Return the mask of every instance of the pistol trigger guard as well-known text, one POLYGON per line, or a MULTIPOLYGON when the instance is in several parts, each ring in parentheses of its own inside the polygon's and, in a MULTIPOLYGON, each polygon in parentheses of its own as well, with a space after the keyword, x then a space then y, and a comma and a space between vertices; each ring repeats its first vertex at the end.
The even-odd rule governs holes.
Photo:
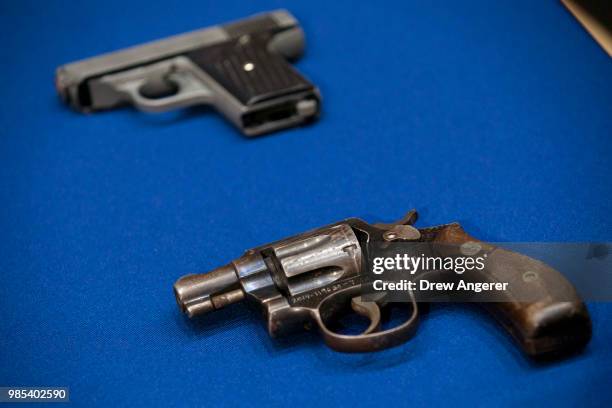
POLYGON ((161 112, 195 105, 211 103, 212 93, 204 86, 196 83, 195 79, 188 79, 183 73, 182 77, 175 73, 167 77, 178 86, 178 91, 173 95, 155 99, 146 97, 141 94, 141 89, 147 80, 138 80, 120 85, 117 89, 124 93, 134 105, 139 110, 147 112, 161 112))
POLYGON ((213 103, 213 92, 193 73, 197 68, 190 61, 183 57, 175 58, 128 71, 106 76, 100 80, 114 92, 122 96, 121 99, 129 101, 138 109, 145 112, 161 112, 196 105, 213 103), (143 89, 152 78, 162 79, 176 86, 178 90, 170 95, 157 98, 151 98, 143 95, 143 89))

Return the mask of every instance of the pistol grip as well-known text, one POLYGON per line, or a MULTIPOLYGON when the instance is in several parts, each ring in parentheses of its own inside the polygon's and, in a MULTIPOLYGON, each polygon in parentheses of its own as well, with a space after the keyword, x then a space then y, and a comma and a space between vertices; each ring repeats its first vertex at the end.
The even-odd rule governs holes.
POLYGON ((211 47, 195 50, 185 55, 202 70, 202 75, 208 78, 209 85, 216 95, 216 107, 228 117, 248 135, 253 135, 267 132, 280 126, 285 127, 313 121, 319 116, 320 95, 317 88, 294 69, 287 59, 286 54, 277 50, 278 46, 268 32, 258 34, 243 34, 230 41, 211 47))
POLYGON ((585 346, 591 338, 591 322, 587 308, 570 282, 560 273, 542 262, 524 255, 510 251, 481 242, 467 234, 458 224, 451 224, 443 229, 434 241, 459 245, 470 242, 478 242, 488 254, 483 271, 473 271, 475 280, 486 282, 509 282, 508 290, 503 292, 501 302, 481 303, 514 338, 528 356, 537 357, 570 353, 585 346))

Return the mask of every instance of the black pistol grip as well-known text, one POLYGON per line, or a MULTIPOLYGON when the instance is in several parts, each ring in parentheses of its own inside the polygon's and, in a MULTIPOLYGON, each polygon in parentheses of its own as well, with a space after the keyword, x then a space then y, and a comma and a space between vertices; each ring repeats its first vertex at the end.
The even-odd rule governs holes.
POLYGON ((244 34, 225 43, 192 51, 186 56, 191 60, 234 98, 248 110, 242 118, 243 126, 247 128, 271 121, 283 120, 297 114, 302 101, 311 101, 312 114, 308 115, 311 120, 315 119, 318 112, 319 96, 315 87, 299 73, 294 68, 281 53, 269 47, 272 37, 269 32, 255 35, 244 34))
POLYGON ((447 244, 460 245, 470 242, 479 243, 488 254, 484 269, 470 271, 475 281, 486 282, 508 282, 508 290, 501 292, 494 302, 484 302, 480 304, 493 315, 520 345, 526 354, 533 357, 545 357, 572 353, 584 347, 591 338, 591 322, 587 308, 570 282, 560 273, 546 264, 530 257, 481 242, 467 234, 459 224, 450 224, 440 231, 435 241, 447 244))

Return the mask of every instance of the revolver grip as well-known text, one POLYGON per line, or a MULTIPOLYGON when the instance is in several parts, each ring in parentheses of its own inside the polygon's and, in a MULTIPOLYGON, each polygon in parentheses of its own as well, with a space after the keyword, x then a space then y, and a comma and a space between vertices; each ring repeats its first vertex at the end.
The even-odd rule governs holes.
POLYGON ((560 273, 542 262, 526 256, 481 242, 467 234, 458 224, 451 224, 443 229, 434 241, 459 245, 469 242, 478 242, 488 254, 484 269, 480 271, 471 271, 475 280, 482 282, 509 282, 508 290, 503 292, 498 302, 481 303, 512 336, 529 356, 538 357, 571 353, 585 346, 591 338, 591 322, 587 308, 570 282, 560 273))

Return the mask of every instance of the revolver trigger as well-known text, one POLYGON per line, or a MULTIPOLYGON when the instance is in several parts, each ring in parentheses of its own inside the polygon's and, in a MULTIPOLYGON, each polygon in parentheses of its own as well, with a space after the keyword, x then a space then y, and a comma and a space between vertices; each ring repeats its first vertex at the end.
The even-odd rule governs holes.
POLYGON ((323 300, 318 310, 314 311, 313 316, 327 345, 335 350, 343 352, 370 352, 389 348, 401 344, 414 335, 418 324, 418 307, 414 295, 410 291, 410 314, 401 324, 389 329, 384 329, 381 324, 381 308, 391 304, 386 299, 385 295, 381 294, 372 301, 365 301, 359 295, 360 287, 354 286, 339 291, 323 300), (345 305, 349 298, 351 299, 351 307, 354 312, 369 319, 371 324, 363 333, 356 335, 350 335, 338 333, 328 328, 327 324, 338 310, 339 302, 345 305))
POLYGON ((356 313, 369 319, 370 320, 370 324, 366 330, 361 334, 369 334, 380 330, 381 324, 381 313, 379 308, 376 302, 367 302, 362 300, 361 296, 357 296, 352 298, 351 303, 351 307, 356 313))

